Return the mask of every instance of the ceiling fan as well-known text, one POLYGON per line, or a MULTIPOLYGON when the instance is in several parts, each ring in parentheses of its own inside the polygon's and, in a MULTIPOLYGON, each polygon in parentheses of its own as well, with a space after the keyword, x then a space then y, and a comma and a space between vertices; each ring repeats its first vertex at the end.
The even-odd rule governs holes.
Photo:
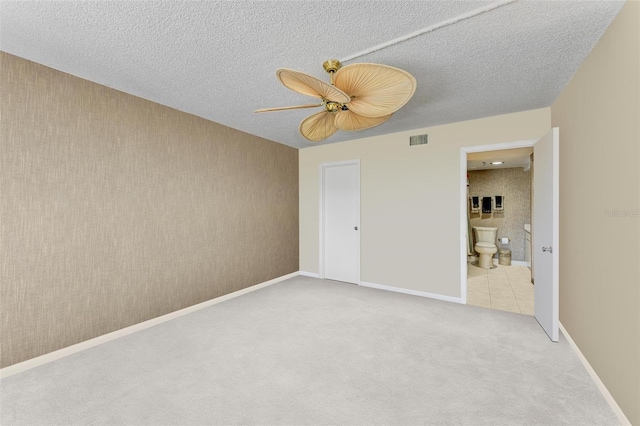
POLYGON ((289 69, 278 69, 276 73, 279 80, 288 88, 297 92, 320 99, 322 103, 316 104, 259 109, 253 112, 259 113, 304 108, 323 107, 323 111, 314 114, 306 118, 300 123, 299 130, 306 139, 315 142, 323 140, 334 134, 337 130, 350 131, 364 130, 378 125, 386 121, 412 97, 416 88, 416 79, 408 72, 390 66, 368 63, 358 63, 342 67, 338 60, 332 59, 324 62, 323 67, 331 77, 331 84, 304 73, 289 69))

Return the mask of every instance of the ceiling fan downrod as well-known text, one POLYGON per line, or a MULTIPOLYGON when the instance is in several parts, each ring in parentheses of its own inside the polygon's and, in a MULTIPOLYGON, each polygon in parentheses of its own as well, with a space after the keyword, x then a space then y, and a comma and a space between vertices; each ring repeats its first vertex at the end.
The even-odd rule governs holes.
POLYGON ((323 64, 323 68, 324 68, 326 72, 330 74, 331 82, 332 85, 334 85, 334 76, 336 71, 341 68, 341 64, 339 60, 333 59, 328 59, 330 60, 326 60, 323 64))

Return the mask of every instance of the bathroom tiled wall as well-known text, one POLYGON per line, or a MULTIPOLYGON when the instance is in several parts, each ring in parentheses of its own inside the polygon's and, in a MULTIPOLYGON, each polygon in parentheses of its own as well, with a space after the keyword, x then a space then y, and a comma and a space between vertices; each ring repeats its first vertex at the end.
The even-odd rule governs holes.
POLYGON ((530 185, 531 173, 520 168, 504 168, 492 170, 469 171, 469 195, 482 197, 500 195, 504 196, 504 212, 488 214, 471 214, 471 226, 477 226, 498 227, 497 239, 507 236, 511 240, 508 247, 512 252, 512 260, 525 261, 525 246, 524 223, 530 223, 530 185))

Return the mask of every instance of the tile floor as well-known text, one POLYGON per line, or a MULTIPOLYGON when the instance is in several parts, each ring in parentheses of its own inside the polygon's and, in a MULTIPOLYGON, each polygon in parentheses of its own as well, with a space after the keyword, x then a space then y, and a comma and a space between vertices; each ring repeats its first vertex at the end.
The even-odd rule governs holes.
POLYGON ((529 268, 515 265, 507 266, 498 265, 495 269, 487 270, 468 264, 467 299, 467 304, 488 308, 530 315, 534 315, 534 287, 531 283, 531 276, 529 268))

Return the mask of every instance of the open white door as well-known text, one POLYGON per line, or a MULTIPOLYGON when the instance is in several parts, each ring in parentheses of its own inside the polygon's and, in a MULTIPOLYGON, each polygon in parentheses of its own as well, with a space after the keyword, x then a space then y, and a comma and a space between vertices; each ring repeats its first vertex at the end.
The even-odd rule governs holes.
POLYGON ((534 205, 532 235, 533 274, 535 278, 534 297, 534 316, 553 342, 557 342, 559 337, 559 191, 559 128, 553 128, 534 145, 534 205))

